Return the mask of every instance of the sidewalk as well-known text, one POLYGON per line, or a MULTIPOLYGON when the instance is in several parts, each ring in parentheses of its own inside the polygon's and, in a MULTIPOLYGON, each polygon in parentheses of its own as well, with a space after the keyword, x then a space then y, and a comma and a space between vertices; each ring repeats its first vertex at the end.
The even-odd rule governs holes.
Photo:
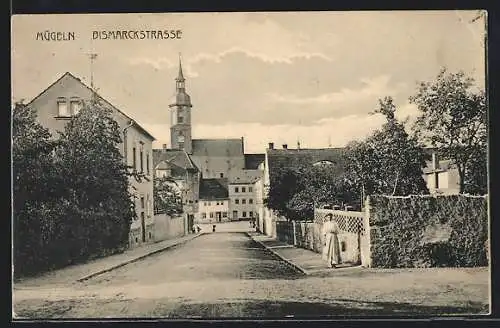
POLYGON ((96 259, 85 263, 73 265, 60 269, 48 272, 36 277, 32 277, 21 279, 13 284, 14 289, 20 289, 24 287, 39 287, 49 285, 65 285, 80 282, 88 279, 92 277, 136 261, 156 253, 163 251, 167 249, 187 242, 203 234, 202 232, 197 234, 191 234, 179 238, 166 240, 134 248, 121 253, 102 258, 96 259))
POLYGON ((359 270, 360 266, 355 267, 348 265, 339 265, 336 269, 328 268, 322 259, 322 255, 313 251, 293 246, 269 236, 254 232, 249 232, 248 236, 274 254, 300 271, 307 275, 312 275, 316 274, 329 273, 344 272, 348 270, 359 270))

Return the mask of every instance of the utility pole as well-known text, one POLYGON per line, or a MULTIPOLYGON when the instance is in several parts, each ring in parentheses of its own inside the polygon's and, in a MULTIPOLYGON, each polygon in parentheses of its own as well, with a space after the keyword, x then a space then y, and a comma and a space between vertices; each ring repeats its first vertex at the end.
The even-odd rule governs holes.
POLYGON ((92 101, 94 104, 95 100, 95 93, 96 91, 94 85, 94 62, 97 58, 97 53, 90 53, 88 54, 90 61, 90 85, 92 92, 92 101))

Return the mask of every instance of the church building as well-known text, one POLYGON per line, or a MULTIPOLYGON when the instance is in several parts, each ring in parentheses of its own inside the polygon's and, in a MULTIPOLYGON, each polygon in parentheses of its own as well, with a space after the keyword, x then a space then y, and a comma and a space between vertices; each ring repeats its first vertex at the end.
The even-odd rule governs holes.
POLYGON ((259 162, 264 162, 264 154, 245 154, 244 147, 244 138, 212 139, 203 139, 193 138, 192 131, 193 105, 187 91, 181 62, 179 60, 179 70, 177 78, 175 79, 176 93, 169 106, 171 117, 170 133, 171 141, 170 149, 165 144, 162 149, 153 149, 153 163, 155 175, 160 175, 184 180, 182 193, 183 197, 184 211, 188 218, 188 225, 192 226, 195 222, 220 222, 238 219, 251 218, 255 216, 257 210, 250 206, 244 208, 245 215, 235 212, 234 205, 237 197, 228 188, 236 183, 247 184, 262 176, 263 170, 259 169, 259 162), (172 170, 161 170, 167 167, 176 167, 182 174, 175 177, 169 175, 172 170), (182 162, 178 159, 182 157, 182 162))

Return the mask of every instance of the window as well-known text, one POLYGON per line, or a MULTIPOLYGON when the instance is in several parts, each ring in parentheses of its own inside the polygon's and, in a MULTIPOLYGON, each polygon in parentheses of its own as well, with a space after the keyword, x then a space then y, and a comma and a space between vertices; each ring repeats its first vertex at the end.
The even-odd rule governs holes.
POLYGON ((178 123, 183 123, 183 116, 179 116, 178 119, 178 123))
POLYGON ((343 241, 341 243, 341 251, 344 252, 346 251, 346 243, 347 242, 343 241))
POLYGON ((225 219, 227 216, 227 212, 223 212, 222 215, 225 219))
POLYGON ((79 100, 72 100, 71 99, 70 104, 71 115, 77 115, 80 111, 82 106, 81 105, 81 101, 79 100))
POLYGON ((239 192, 239 188, 237 187, 235 187, 235 193, 238 193, 239 192))
POLYGON ((208 206, 212 205, 211 204, 210 200, 208 203, 208 206))
POLYGON ((210 212, 210 218, 213 218, 214 216, 214 212, 210 212))
POLYGON ((140 165, 141 173, 145 172, 144 171, 143 155, 143 151, 141 148, 140 153, 140 165))
POLYGON ((246 188, 244 187, 242 187, 242 191, 243 193, 246 192, 246 188))
POLYGON ((206 219, 207 215, 204 211, 202 214, 202 218, 205 219, 206 219))
POLYGON ((224 205, 224 201, 222 201, 221 200, 220 205, 224 205))
POLYGON ((248 187, 248 192, 252 192, 253 190, 253 188, 252 187, 248 187))
POLYGON ((223 178, 224 176, 224 174, 222 173, 220 173, 220 178, 223 178))
POLYGON ((65 99, 59 99, 57 103, 58 107, 58 116, 63 117, 69 117, 70 115, 70 111, 69 113, 67 103, 65 99))
POLYGON ((151 174, 150 173, 149 157, 149 152, 146 156, 146 165, 147 175, 151 174))
POLYGON ((135 172, 136 169, 136 164, 137 166, 136 159, 136 149, 137 148, 133 147, 132 158, 133 156, 133 168, 135 172))
POLYGON ((219 202, 216 202, 216 205, 219 205, 219 202))
POLYGON ((249 217, 252 218, 253 218, 253 212, 249 212, 249 217))
POLYGON ((242 199, 242 204, 246 204, 246 199, 242 199))
POLYGON ((141 208, 145 208, 145 203, 144 196, 141 196, 140 200, 141 204, 141 208))
POLYGON ((253 199, 249 199, 249 204, 253 204, 253 199))
POLYGON ((235 204, 239 204, 239 199, 235 199, 235 204))
POLYGON ((246 217, 246 211, 243 211, 242 214, 243 217, 246 217))

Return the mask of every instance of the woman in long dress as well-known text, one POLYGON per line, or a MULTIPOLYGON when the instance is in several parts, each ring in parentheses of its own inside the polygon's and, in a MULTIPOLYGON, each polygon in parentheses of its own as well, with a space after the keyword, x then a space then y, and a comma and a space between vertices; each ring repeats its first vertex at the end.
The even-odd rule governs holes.
POLYGON ((328 266, 334 268, 340 263, 340 250, 338 237, 339 229, 338 225, 333 219, 333 215, 328 213, 325 217, 325 221, 322 228, 322 234, 324 238, 324 246, 322 256, 324 261, 326 261, 328 266))

